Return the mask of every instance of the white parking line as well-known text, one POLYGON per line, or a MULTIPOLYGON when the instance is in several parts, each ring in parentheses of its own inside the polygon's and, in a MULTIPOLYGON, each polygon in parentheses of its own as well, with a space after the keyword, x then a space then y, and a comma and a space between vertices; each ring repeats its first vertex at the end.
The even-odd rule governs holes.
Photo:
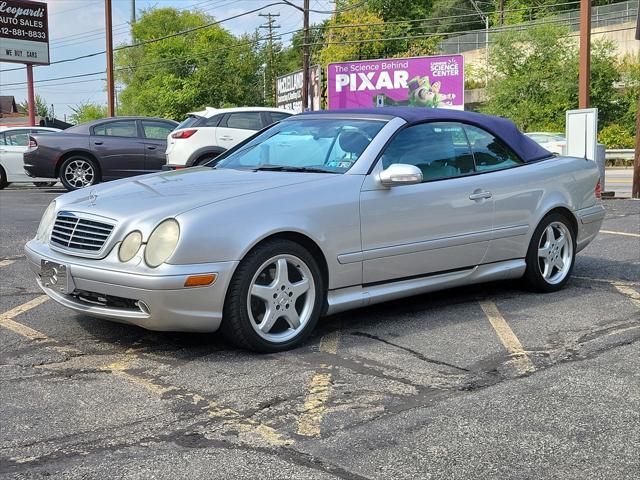
POLYGON ((7 259, 5 260, 0 260, 0 267, 5 267, 10 265, 14 263, 16 261, 12 259, 7 259))

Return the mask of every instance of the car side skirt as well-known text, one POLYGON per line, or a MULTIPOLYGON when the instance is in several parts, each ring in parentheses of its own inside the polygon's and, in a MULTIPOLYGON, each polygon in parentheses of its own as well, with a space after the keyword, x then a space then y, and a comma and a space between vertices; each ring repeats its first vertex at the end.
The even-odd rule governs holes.
POLYGON ((524 259, 514 259, 477 266, 465 269, 458 269, 453 271, 439 272, 425 276, 403 279, 391 282, 349 287, 328 291, 327 302, 328 306, 326 314, 333 314, 351 309, 443 289, 484 282, 520 278, 525 272, 526 264, 524 259))

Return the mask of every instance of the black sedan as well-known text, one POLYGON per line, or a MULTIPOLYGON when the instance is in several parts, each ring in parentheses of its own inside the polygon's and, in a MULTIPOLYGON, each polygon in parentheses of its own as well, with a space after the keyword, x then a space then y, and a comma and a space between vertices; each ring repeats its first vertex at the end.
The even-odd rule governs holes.
POLYGON ((160 118, 140 117, 118 117, 98 120, 77 125, 63 132, 32 136, 29 149, 24 155, 24 168, 28 175, 35 177, 58 178, 69 191, 103 182, 161 170, 166 161, 165 153, 167 135, 177 126, 177 122, 160 118))

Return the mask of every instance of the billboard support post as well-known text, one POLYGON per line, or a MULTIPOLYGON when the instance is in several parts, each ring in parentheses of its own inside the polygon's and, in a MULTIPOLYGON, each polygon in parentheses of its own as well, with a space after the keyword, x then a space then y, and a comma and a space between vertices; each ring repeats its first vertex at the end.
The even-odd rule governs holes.
POLYGON ((0 29, 0 61, 25 64, 27 76, 27 95, 29 126, 36 126, 36 110, 34 88, 33 65, 48 65, 50 61, 49 56, 48 5, 42 2, 22 0, 1 0, 0 5, 0 25, 12 25, 0 29))
POLYGON ((584 109, 589 108, 590 102, 590 52, 591 30, 591 4, 589 0, 581 0, 580 7, 580 34, 579 57, 579 108, 584 109))
POLYGON ((35 96, 34 92, 33 69, 33 64, 26 64, 27 78, 28 109, 29 123, 30 126, 36 126, 35 117, 36 113, 35 108, 35 96))

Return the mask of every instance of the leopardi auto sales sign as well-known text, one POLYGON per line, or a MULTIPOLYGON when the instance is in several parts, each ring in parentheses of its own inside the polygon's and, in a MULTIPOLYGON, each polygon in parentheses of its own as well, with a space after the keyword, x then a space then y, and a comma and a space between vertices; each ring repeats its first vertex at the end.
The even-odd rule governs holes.
POLYGON ((366 108, 378 106, 408 106, 434 108, 464 109, 464 63, 462 55, 450 55, 346 62, 328 64, 327 69, 327 88, 328 106, 329 110, 351 108, 366 108))
POLYGON ((49 65, 49 41, 48 26, 47 3, 22 0, 0 0, 0 61, 45 65, 49 65))

